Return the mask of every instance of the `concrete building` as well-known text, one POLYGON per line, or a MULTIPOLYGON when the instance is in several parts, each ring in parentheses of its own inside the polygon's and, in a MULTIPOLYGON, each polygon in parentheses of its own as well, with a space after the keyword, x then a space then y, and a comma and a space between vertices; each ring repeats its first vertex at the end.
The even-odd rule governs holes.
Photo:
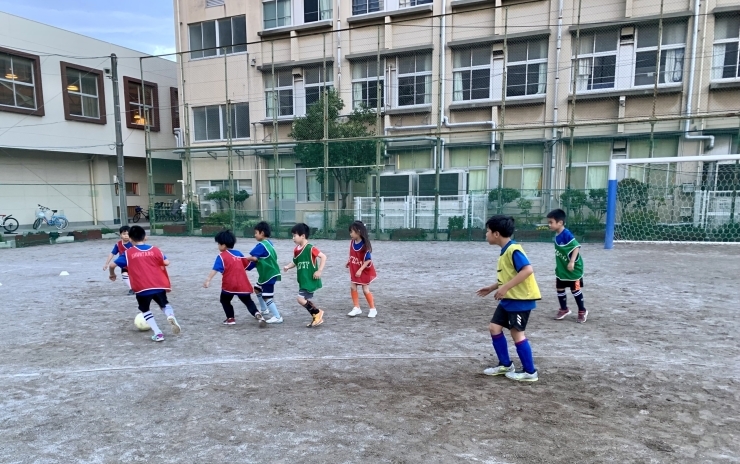
MULTIPOLYGON (((210 156, 193 160, 193 173, 196 189, 222 183, 229 176, 224 154, 223 106, 227 99, 235 105, 232 143, 241 148, 234 170, 241 186, 260 194, 248 199, 245 209, 267 212, 274 207, 273 186, 280 185, 281 209, 297 212, 283 216, 283 221, 306 220, 306 213, 322 209, 321 194, 311 194, 319 187, 310 171, 302 171, 290 154, 290 124, 317 100, 324 84, 337 89, 347 112, 361 103, 375 108, 377 84, 382 85, 382 122, 384 135, 409 137, 385 143, 385 173, 411 176, 385 185, 409 185, 405 194, 429 195, 422 176, 435 168, 437 126, 443 137, 442 169, 451 173, 448 193, 484 192, 500 185, 520 190, 541 211, 554 204, 551 193, 565 188, 570 139, 568 130, 555 130, 551 124, 568 124, 575 99, 575 126, 570 185, 574 189, 606 188, 608 161, 613 157, 643 158, 651 154, 649 117, 733 114, 740 108, 740 72, 737 52, 740 41, 740 7, 736 0, 686 0, 665 2, 661 29, 659 0, 583 0, 580 13, 577 0, 349 0, 175 0, 177 42, 183 64, 185 86, 181 85, 190 123, 188 140, 193 153, 210 151, 210 156), (271 142, 281 142, 281 182, 274 182, 271 142), (502 150, 500 133, 492 139, 492 130, 503 123, 518 130, 506 133, 502 150), (325 84, 320 69, 327 62, 329 72, 325 84), (653 85, 659 55, 658 84, 653 85), (601 120, 611 121, 601 125, 583 125, 601 120), (376 77, 380 54, 380 78, 376 77)), ((737 117, 660 120, 655 125, 653 157, 732 153, 738 130, 737 117)), ((353 186, 353 197, 373 196, 372 183, 353 186)))
MULTIPOLYGON (((33 223, 37 204, 64 211, 71 224, 113 224, 118 221, 118 190, 114 182, 117 171, 115 144, 114 106, 110 54, 117 54, 124 145, 126 193, 130 218, 136 205, 148 206, 149 190, 145 158, 144 118, 151 114, 152 122, 151 143, 155 146, 175 146, 173 128, 178 126, 176 110, 177 75, 175 62, 162 59, 148 59, 149 68, 143 97, 139 59, 145 54, 22 18, 0 12, 0 214, 13 214, 22 225, 33 223)), ((154 184, 156 202, 170 202, 181 195, 181 163, 177 154, 158 152, 153 162, 156 169, 154 184)))

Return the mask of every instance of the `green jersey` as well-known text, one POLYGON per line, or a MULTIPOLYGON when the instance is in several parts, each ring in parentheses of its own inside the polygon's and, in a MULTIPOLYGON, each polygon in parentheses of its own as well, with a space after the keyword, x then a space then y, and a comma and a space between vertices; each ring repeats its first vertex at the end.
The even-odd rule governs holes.
POLYGON ((272 244, 269 240, 263 240, 257 244, 250 254, 260 259, 254 264, 258 272, 258 284, 264 284, 274 278, 279 282, 281 279, 281 273, 277 258, 277 254, 272 244))
POLYGON ((580 244, 568 229, 564 229, 560 234, 556 235, 554 239, 556 266, 555 273, 557 278, 563 281, 576 281, 582 279, 584 272, 584 266, 581 254, 579 253, 574 263, 574 267, 573 271, 569 271, 567 266, 570 261, 570 258, 573 251, 580 248, 580 244))
POLYGON ((295 264, 297 271, 297 278, 299 289, 305 291, 312 293, 323 287, 320 279, 314 279, 314 273, 319 270, 317 263, 319 252, 318 248, 313 247, 311 244, 307 244, 302 248, 297 247, 294 251, 293 263, 295 264))

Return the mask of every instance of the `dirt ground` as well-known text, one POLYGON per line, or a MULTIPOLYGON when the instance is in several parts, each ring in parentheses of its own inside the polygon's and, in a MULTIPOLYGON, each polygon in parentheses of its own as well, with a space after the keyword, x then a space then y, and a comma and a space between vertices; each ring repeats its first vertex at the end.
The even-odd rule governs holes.
MULTIPOLYGON (((219 278, 207 290, 201 287, 218 251, 210 238, 152 238, 150 242, 162 248, 171 260, 172 302, 184 331, 177 337, 165 330, 166 342, 157 345, 132 325, 137 306, 120 281, 110 283, 102 267, 113 240, 0 251, 0 295, 5 322, 0 330, 0 463, 181 463, 270 462, 427 463, 740 462, 740 347, 738 343, 740 246, 617 245, 611 252, 594 245, 583 246, 586 270, 584 293, 591 316, 585 325, 551 319, 556 309, 553 248, 547 244, 524 244, 545 297, 530 319, 528 331, 541 381, 528 385, 480 374, 496 361, 486 329, 496 303, 475 297, 474 290, 493 281, 498 248, 482 243, 376 243, 374 253, 379 276, 373 286, 379 317, 356 317, 345 316, 352 306, 348 289, 347 242, 315 241, 329 257, 323 285, 315 300, 326 312, 324 326, 307 330, 308 313, 295 302, 295 274, 286 274, 275 297, 286 322, 260 330, 241 304, 237 304, 237 326, 221 326, 224 315, 218 301, 219 278)), ((275 241, 282 265, 290 261, 292 242, 275 241)), ((247 252, 254 240, 241 240, 237 247, 247 252)), ((167 326, 163 313, 154 312, 161 326, 167 326)), ((519 362, 509 337, 509 349, 518 367, 519 362)))

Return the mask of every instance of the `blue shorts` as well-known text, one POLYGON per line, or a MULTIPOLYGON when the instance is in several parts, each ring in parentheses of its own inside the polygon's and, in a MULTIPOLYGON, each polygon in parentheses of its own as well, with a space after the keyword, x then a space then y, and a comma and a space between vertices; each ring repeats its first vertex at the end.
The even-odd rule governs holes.
POLYGON ((265 283, 263 284, 255 284, 254 286, 255 294, 264 298, 270 297, 274 297, 274 293, 275 283, 265 283))

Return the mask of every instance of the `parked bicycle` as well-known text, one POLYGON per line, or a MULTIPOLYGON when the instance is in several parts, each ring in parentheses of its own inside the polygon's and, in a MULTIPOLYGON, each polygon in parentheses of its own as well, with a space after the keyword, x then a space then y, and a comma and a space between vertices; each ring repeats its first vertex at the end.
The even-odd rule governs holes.
POLYGON ((1 225, 7 233, 11 233, 15 232, 18 228, 19 224, 18 220, 12 217, 12 215, 0 215, 0 218, 4 218, 1 225))
POLYGON ((138 223, 142 218, 149 220, 149 213, 139 206, 135 206, 135 213, 132 219, 134 223, 138 223))
POLYGON ((37 230, 43 222, 51 226, 55 226, 59 230, 67 229, 68 223, 68 219, 62 214, 57 214, 58 210, 52 210, 39 204, 36 213, 36 219, 33 224, 33 229, 37 230), (51 217, 47 219, 47 212, 51 211, 51 217))

